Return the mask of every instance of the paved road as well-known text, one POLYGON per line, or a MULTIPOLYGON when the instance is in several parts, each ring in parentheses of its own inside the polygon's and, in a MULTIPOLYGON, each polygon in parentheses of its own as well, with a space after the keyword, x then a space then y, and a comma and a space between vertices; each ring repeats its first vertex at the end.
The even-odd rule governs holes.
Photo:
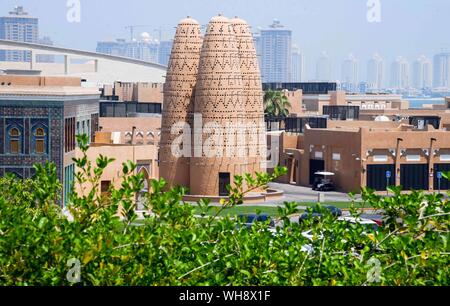
MULTIPOLYGON (((274 183, 270 183, 269 186, 271 188, 283 190, 284 194, 283 198, 272 202, 275 203, 281 204, 286 201, 290 202, 309 203, 318 201, 318 196, 319 192, 313 190, 309 187, 297 186, 288 184, 274 183)), ((325 198, 324 202, 343 202, 350 201, 350 197, 346 193, 338 192, 324 192, 325 198)), ((359 199, 360 195, 355 198, 359 199)))
MULTIPOLYGON (((302 206, 302 203, 314 203, 318 201, 318 196, 319 192, 315 191, 308 187, 298 186, 288 184, 274 183, 270 183, 269 187, 273 189, 283 190, 285 194, 281 198, 274 200, 270 200, 270 202, 265 202, 246 204, 241 205, 244 206, 254 206, 256 205, 266 207, 273 207, 284 206, 284 202, 296 202, 300 204, 299 209, 305 209, 305 206, 302 206)), ((325 192, 325 202, 345 202, 350 201, 350 197, 346 193, 336 192, 325 192)), ((210 205, 217 206, 222 206, 217 203, 213 203, 210 205)), ((359 199, 360 195, 355 198, 359 199)))

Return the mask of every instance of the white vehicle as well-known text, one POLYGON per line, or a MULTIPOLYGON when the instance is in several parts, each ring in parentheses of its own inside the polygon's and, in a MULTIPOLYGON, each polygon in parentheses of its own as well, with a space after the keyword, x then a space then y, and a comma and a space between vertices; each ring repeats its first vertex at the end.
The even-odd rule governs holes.
POLYGON ((375 221, 368 219, 345 216, 346 217, 340 217, 336 220, 341 221, 343 221, 355 224, 360 224, 371 230, 375 230, 378 229, 378 225, 375 221))
POLYGON ((311 241, 314 241, 314 238, 316 238, 316 240, 321 240, 323 239, 323 235, 321 234, 317 235, 314 237, 313 233, 312 235, 312 230, 307 230, 309 231, 302 232, 302 234, 301 235, 311 241))

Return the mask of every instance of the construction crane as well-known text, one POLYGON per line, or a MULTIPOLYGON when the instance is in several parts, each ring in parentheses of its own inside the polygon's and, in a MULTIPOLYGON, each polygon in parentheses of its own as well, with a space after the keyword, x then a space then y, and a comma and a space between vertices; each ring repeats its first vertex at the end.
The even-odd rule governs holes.
POLYGON ((125 29, 129 29, 130 31, 130 41, 133 41, 134 37, 134 30, 135 28, 144 27, 154 27, 151 25, 128 25, 130 26, 126 26, 125 29))

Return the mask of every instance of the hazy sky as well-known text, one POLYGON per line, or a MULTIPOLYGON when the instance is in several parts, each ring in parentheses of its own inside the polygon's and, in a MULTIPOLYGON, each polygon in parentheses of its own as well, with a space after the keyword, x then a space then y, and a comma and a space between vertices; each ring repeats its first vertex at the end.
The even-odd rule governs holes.
POLYGON ((255 28, 268 26, 274 18, 293 30, 293 43, 297 44, 305 55, 308 77, 314 76, 315 63, 321 51, 327 51, 333 61, 334 71, 337 77, 340 70, 341 61, 351 52, 360 60, 361 69, 364 74, 367 59, 375 52, 379 52, 388 63, 400 54, 412 61, 422 53, 430 57, 443 49, 450 50, 450 28, 449 24, 450 0, 381 0, 381 23, 371 23, 367 21, 367 0, 185 0, 81 0, 81 23, 71 23, 67 21, 67 0, 0 0, 0 15, 5 15, 16 5, 23 5, 30 14, 40 19, 40 34, 50 36, 56 45, 89 50, 95 50, 97 40, 114 39, 119 37, 128 38, 130 34, 125 25, 152 25, 136 29, 137 34, 144 31, 157 36, 155 29, 161 27, 166 32, 165 36, 169 37, 179 20, 190 15, 205 25, 210 18, 220 12, 229 17, 238 16, 247 20, 255 28))

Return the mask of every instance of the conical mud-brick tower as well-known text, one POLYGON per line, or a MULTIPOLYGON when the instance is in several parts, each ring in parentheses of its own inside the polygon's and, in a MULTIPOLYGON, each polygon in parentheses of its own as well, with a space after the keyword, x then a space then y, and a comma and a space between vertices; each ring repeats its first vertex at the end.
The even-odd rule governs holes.
POLYGON ((247 22, 235 16, 231 21, 238 45, 240 64, 240 68, 243 80, 243 92, 245 115, 245 121, 248 127, 246 141, 249 146, 248 163, 246 172, 251 173, 265 171, 265 164, 261 164, 265 159, 267 147, 266 130, 264 117, 263 94, 261 76, 256 51, 251 30, 247 22))
POLYGON ((186 19, 181 20, 177 28, 168 67, 164 89, 164 95, 162 119, 162 125, 160 149, 160 176, 166 180, 171 187, 177 185, 189 187, 190 183, 189 178, 189 154, 182 156, 182 152, 173 152, 172 146, 177 143, 179 135, 173 135, 170 130, 174 127, 179 130, 182 124, 192 126, 192 116, 194 109, 194 96, 202 41, 200 27, 199 23, 188 16, 186 19))
POLYGON ((234 175, 245 172, 246 155, 245 140, 239 141, 239 133, 244 132, 241 127, 245 117, 242 76, 240 69, 239 51, 235 35, 229 19, 220 15, 212 18, 208 25, 205 35, 201 52, 195 99, 195 113, 201 114, 204 126, 202 135, 198 135, 199 130, 194 130, 194 140, 202 137, 203 149, 194 146, 195 157, 191 158, 191 193, 197 195, 216 195, 227 192, 223 188, 225 183, 231 183, 234 175), (218 136, 214 142, 216 146, 206 141, 213 136, 218 136), (210 134, 212 129, 220 134, 210 134), (211 130, 204 129, 212 126, 211 130), (222 182, 222 191, 220 186, 222 182))
POLYGON ((266 146, 261 81, 257 58, 250 30, 245 21, 238 19, 231 20, 220 15, 211 19, 208 25, 202 42, 198 23, 189 18, 182 21, 178 26, 168 70, 164 93, 162 136, 160 155, 160 176, 168 181, 169 186, 179 185, 188 186, 191 196, 209 196, 228 195, 226 185, 232 183, 234 175, 266 170, 261 165, 264 160, 266 146), (175 129, 175 136, 173 127, 177 122, 181 122, 175 129), (183 131, 183 123, 186 127, 183 131))

